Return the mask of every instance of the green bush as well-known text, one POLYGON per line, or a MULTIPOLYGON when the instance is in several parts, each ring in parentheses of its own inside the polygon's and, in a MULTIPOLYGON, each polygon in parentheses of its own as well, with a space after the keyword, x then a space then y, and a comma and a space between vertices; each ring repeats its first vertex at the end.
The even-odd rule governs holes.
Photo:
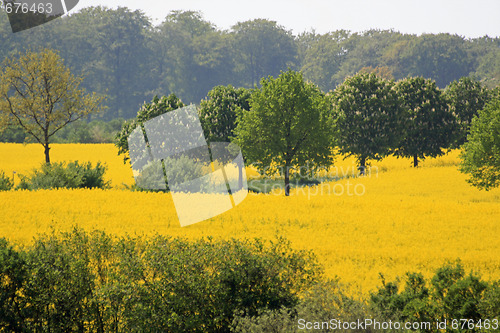
MULTIPOLYGON (((405 280, 405 287, 399 290, 399 281, 386 283, 376 292, 371 294, 370 303, 375 316, 383 320, 418 322, 428 322, 435 323, 439 321, 447 320, 449 327, 454 319, 467 319, 472 320, 476 323, 481 320, 497 318, 500 307, 498 284, 489 284, 472 273, 466 274, 460 262, 449 263, 438 269, 430 282, 426 281, 420 273, 407 273, 405 280)), ((431 332, 438 332, 434 325, 431 332)), ((465 332, 469 330, 457 330, 465 332)))
MULTIPOLYGON (((181 155, 174 158, 168 157, 163 162, 165 166, 169 170, 168 175, 171 176, 167 179, 164 172, 163 164, 158 161, 150 162, 142 168, 141 172, 136 176, 136 182, 132 187, 133 190, 144 191, 169 191, 172 186, 178 189, 184 189, 193 192, 206 191, 210 183, 203 178, 207 173, 206 170, 211 167, 202 163, 193 158, 186 155, 181 155), (188 188, 183 187, 183 183, 191 181, 196 179, 198 180, 196 187, 192 186, 188 188)), ((136 164, 134 167, 138 168, 136 164)))
POLYGON ((338 281, 321 281, 316 283, 308 290, 304 292, 298 304, 292 308, 283 308, 276 310, 267 310, 263 311, 257 316, 251 316, 239 315, 235 317, 232 327, 232 332, 245 333, 257 333, 280 332, 287 333, 302 332, 312 330, 315 332, 371 332, 371 328, 356 330, 358 329, 346 330, 341 324, 341 322, 356 322, 358 319, 363 320, 370 317, 370 314, 364 303, 347 296, 345 291, 338 281), (305 329, 310 325, 313 329, 305 329))
POLYGON ((16 251, 5 239, 1 238, 0 243, 0 332, 21 332, 26 331, 26 324, 24 320, 29 310, 25 298, 18 293, 23 289, 26 282, 28 271, 26 260, 24 252, 16 251))
POLYGON ((500 281, 490 284, 485 292, 483 297, 479 304, 480 313, 483 314, 484 318, 498 318, 500 311, 500 281))
POLYGON ((191 241, 160 236, 150 238, 136 237, 112 238, 102 232, 87 233, 77 229, 72 232, 39 237, 32 246, 17 251, 4 240, 0 241, 0 331, 53 332, 229 332, 235 313, 253 317, 265 310, 275 310, 283 307, 292 308, 298 304, 300 291, 309 287, 319 274, 316 261, 309 252, 293 251, 287 242, 280 240, 272 242, 230 240, 226 241, 203 240, 191 241))
POLYGON ((21 182, 16 189, 26 189, 30 190, 60 188, 105 188, 109 187, 109 181, 104 181, 104 175, 106 170, 106 166, 98 162, 94 168, 90 162, 81 164, 77 161, 66 164, 64 162, 47 164, 43 164, 41 168, 33 170, 33 173, 29 176, 20 175, 21 182))
POLYGON ((0 191, 7 191, 13 188, 13 182, 8 176, 7 177, 3 171, 0 171, 0 191))
MULTIPOLYGON (((319 323, 319 328, 312 327, 315 332, 347 332, 341 324, 372 318, 380 322, 435 322, 447 319, 450 327, 452 319, 493 320, 500 314, 500 282, 487 283, 472 274, 466 274, 460 263, 448 264, 438 269, 430 282, 417 273, 408 273, 404 279, 404 288, 399 288, 400 281, 384 283, 367 302, 350 297, 339 282, 321 280, 321 271, 314 256, 309 252, 291 250, 289 243, 281 239, 271 242, 230 240, 226 241, 209 239, 192 241, 162 236, 116 238, 99 231, 88 233, 75 228, 72 232, 38 237, 31 246, 23 248, 13 247, 4 239, 0 239, 0 332, 253 332, 303 332, 305 323, 319 323)), ((377 331, 372 327, 366 327, 357 331, 377 331)), ((430 331, 437 332, 434 325, 430 331)))

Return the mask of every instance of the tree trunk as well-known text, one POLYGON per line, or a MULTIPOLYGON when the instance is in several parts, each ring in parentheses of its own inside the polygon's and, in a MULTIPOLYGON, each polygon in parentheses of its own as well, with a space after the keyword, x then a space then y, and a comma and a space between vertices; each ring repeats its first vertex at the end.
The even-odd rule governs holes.
POLYGON ((239 172, 238 175, 238 190, 241 190, 243 187, 243 175, 242 171, 243 167, 240 165, 238 165, 239 172))
POLYGON ((285 166, 285 196, 289 196, 290 190, 289 172, 289 163, 287 162, 285 166))
POLYGON ((413 165, 414 167, 418 167, 418 156, 415 154, 413 157, 413 165))
POLYGON ((364 176, 365 175, 366 165, 366 157, 361 157, 359 161, 359 165, 358 169, 360 173, 360 176, 364 176))
POLYGON ((44 146, 45 160, 46 164, 50 164, 50 160, 49 151, 50 149, 48 144, 45 144, 44 146))

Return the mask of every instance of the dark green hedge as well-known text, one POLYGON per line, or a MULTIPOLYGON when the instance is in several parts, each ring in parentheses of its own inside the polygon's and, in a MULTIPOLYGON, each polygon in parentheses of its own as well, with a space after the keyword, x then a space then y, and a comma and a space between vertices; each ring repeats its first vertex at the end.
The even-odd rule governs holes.
POLYGON ((32 246, 18 250, 4 240, 0 240, 0 331, 12 332, 229 332, 235 312, 248 316, 255 316, 262 310, 296 306, 299 300, 298 295, 315 280, 320 271, 314 258, 310 253, 294 251, 284 240, 272 242, 230 240, 226 241, 205 240, 191 241, 160 236, 149 238, 137 237, 113 238, 101 232, 87 233, 76 229, 70 233, 40 237, 32 246))

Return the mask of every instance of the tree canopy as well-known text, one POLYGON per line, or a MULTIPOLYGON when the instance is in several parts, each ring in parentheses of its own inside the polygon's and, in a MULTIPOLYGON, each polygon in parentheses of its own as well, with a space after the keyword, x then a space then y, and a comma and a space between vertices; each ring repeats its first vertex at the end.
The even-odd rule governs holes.
POLYGON ((118 155, 124 155, 124 162, 130 159, 128 155, 129 152, 128 139, 131 133, 139 126, 143 127, 143 125, 146 121, 168 112, 186 106, 175 94, 170 94, 172 95, 160 97, 154 96, 150 103, 144 103, 142 107, 137 112, 136 118, 127 121, 123 124, 120 132, 118 132, 115 138, 115 144, 118 148, 118 155))
POLYGON ((469 77, 463 77, 458 80, 452 82, 445 90, 445 96, 448 102, 450 110, 457 118, 458 125, 457 129, 458 131, 455 145, 458 146, 462 145, 466 140, 473 117, 477 115, 479 110, 483 109, 483 108, 488 101, 488 90, 479 82, 469 77))
POLYGON ((311 32, 294 35, 285 27, 274 21, 263 19, 241 22, 227 30, 219 29, 197 12, 189 11, 175 11, 168 13, 162 23, 156 25, 141 11, 124 8, 89 7, 31 30, 29 34, 11 34, 6 15, 0 15, 0 59, 11 56, 20 50, 45 47, 57 50, 74 75, 85 76, 82 87, 108 97, 104 104, 109 107, 102 117, 106 120, 122 117, 130 120, 145 101, 150 101, 155 95, 162 96, 174 93, 186 103, 199 103, 212 88, 219 85, 252 88, 264 77, 277 75, 289 67, 303 72, 306 79, 316 84, 325 92, 335 89, 348 76, 352 76, 364 68, 386 68, 396 81, 412 75, 436 80, 440 89, 463 76, 472 76, 489 88, 500 84, 500 38, 485 37, 472 39, 446 34, 417 36, 390 30, 371 30, 363 32, 333 31, 322 34, 311 32))
POLYGON ((402 132, 402 137, 396 149, 396 155, 406 157, 413 158, 413 163, 414 167, 418 166, 419 159, 423 159, 427 156, 436 157, 444 154, 443 150, 450 147, 455 139, 457 125, 455 116, 449 111, 448 106, 442 92, 436 85, 435 81, 419 77, 411 77, 399 81, 396 85, 396 89, 401 101, 403 108, 403 122, 400 128, 402 132))
POLYGON ((331 149, 332 145, 331 108, 328 100, 317 86, 305 80, 300 72, 289 70, 280 74, 277 78, 270 77, 260 80, 261 88, 254 90, 250 99, 250 111, 243 111, 239 113, 236 130, 236 143, 240 146, 245 157, 251 162, 256 162, 255 166, 262 172, 272 174, 278 171, 284 176, 285 186, 285 195, 289 196, 290 190, 289 180, 291 168, 306 165, 312 166, 329 166, 333 162, 331 149))
POLYGON ((250 90, 243 88, 236 88, 229 85, 227 86, 216 86, 208 93, 207 98, 201 101, 199 111, 200 121, 204 131, 205 137, 209 142, 222 141, 226 142, 231 140, 234 135, 234 131, 236 124, 237 112, 250 109, 249 101, 251 94, 250 90))
POLYGON ((20 126, 32 137, 44 147, 45 163, 50 164, 50 154, 49 154, 51 139, 56 133, 68 124, 101 110, 101 103, 103 99, 95 94, 86 94, 85 90, 80 88, 81 78, 73 76, 60 57, 56 52, 47 49, 39 52, 32 52, 20 53, 15 57, 9 58, 4 61, 0 74, 0 115, 4 126, 12 123, 20 126))
POLYGON ((339 86, 335 90, 332 95, 333 100, 337 134, 337 142, 341 152, 348 156, 355 155, 358 161, 360 173, 364 174, 367 160, 378 160, 388 155, 400 140, 400 129, 402 125, 402 114, 401 104, 397 92, 394 88, 394 82, 382 78, 373 73, 361 72, 353 76, 349 77, 339 86))
POLYGON ((462 162, 460 167, 461 171, 469 176, 468 182, 480 189, 488 190, 500 186, 500 90, 497 89, 496 96, 486 105, 484 109, 479 111, 478 115, 473 118, 468 141, 464 144, 461 156, 462 162))

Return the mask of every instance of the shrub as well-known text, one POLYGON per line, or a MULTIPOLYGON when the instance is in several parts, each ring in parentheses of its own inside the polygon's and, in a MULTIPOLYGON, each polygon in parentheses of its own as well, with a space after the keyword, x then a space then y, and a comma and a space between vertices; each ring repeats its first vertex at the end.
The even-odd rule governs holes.
POLYGON ((106 170, 106 166, 98 162, 94 168, 89 161, 80 165, 78 161, 76 161, 66 164, 62 162, 58 163, 43 164, 41 168, 33 170, 33 173, 29 176, 20 175, 21 182, 16 189, 27 189, 31 190, 59 188, 105 188, 109 187, 109 181, 104 181, 104 175, 106 170))
POLYGON ((267 310, 263 311, 257 316, 251 316, 237 315, 234 320, 232 328, 233 332, 246 333, 259 333, 278 332, 289 333, 306 331, 306 322, 311 324, 314 332, 371 332, 371 328, 360 330, 346 330, 341 324, 341 322, 355 322, 359 319, 370 318, 369 314, 364 303, 347 296, 345 291, 338 281, 321 281, 316 283, 308 290, 303 293, 300 301, 294 308, 289 308, 283 307, 277 310, 267 310), (314 323, 318 323, 316 329, 314 323))
POLYGON ((124 305, 129 310, 124 315, 123 321, 132 330, 141 330, 154 327, 154 331, 185 332, 228 332, 236 310, 250 316, 254 316, 264 309, 278 309, 282 307, 292 307, 297 304, 299 291, 309 285, 318 274, 316 260, 306 253, 292 251, 287 243, 281 240, 268 246, 257 240, 253 242, 232 240, 224 241, 201 240, 194 242, 158 236, 148 243, 132 246, 133 241, 120 244, 121 267, 119 276, 126 277, 121 283, 128 284, 133 280, 133 288, 128 292, 135 296, 124 305))
MULTIPOLYGON (((438 269, 429 284, 419 273, 407 273, 405 287, 400 291, 398 281, 386 283, 376 292, 371 294, 370 302, 373 312, 383 320, 422 322, 434 322, 446 320, 451 324, 451 320, 462 318, 472 320, 476 323, 482 320, 495 318, 500 307, 498 284, 489 284, 483 281, 477 276, 471 273, 467 275, 459 261, 455 263, 449 263, 438 269)), ((431 332, 437 332, 435 325, 431 332)))
POLYGON ((31 247, 16 251, 4 239, 0 241, 0 331, 43 332, 47 331, 114 332, 228 332, 236 312, 254 317, 263 311, 297 306, 299 293, 310 285, 318 275, 317 263, 310 253, 292 250, 284 240, 266 243, 259 241, 222 241, 206 240, 190 241, 160 236, 150 238, 136 237, 112 238, 102 232, 87 233, 76 228, 71 233, 57 234, 39 237, 31 247))
POLYGON ((7 191, 13 188, 13 182, 8 176, 7 177, 3 171, 0 171, 0 191, 7 191))
POLYGON ((24 319, 27 311, 27 305, 25 299, 19 293, 23 288, 28 275, 26 262, 25 253, 17 251, 2 237, 0 240, 0 325, 0 331, 22 332, 26 330, 24 319))
MULTIPOLYGON (((174 158, 168 157, 161 163, 158 161, 150 162, 141 168, 141 172, 136 175, 136 183, 131 189, 142 191, 168 191, 172 188, 188 190, 193 192, 207 191, 209 182, 202 177, 206 175, 210 166, 198 161, 194 158, 186 155, 179 155, 174 158), (185 183, 197 179, 197 186, 192 185, 186 188, 185 183), (163 164, 168 171, 168 179, 165 175, 163 164)), ((132 166, 137 168, 137 164, 132 166)))
POLYGON ((500 313, 500 281, 493 283, 487 287, 486 291, 485 291, 483 299, 480 301, 479 306, 480 312, 484 318, 496 318, 500 313))

